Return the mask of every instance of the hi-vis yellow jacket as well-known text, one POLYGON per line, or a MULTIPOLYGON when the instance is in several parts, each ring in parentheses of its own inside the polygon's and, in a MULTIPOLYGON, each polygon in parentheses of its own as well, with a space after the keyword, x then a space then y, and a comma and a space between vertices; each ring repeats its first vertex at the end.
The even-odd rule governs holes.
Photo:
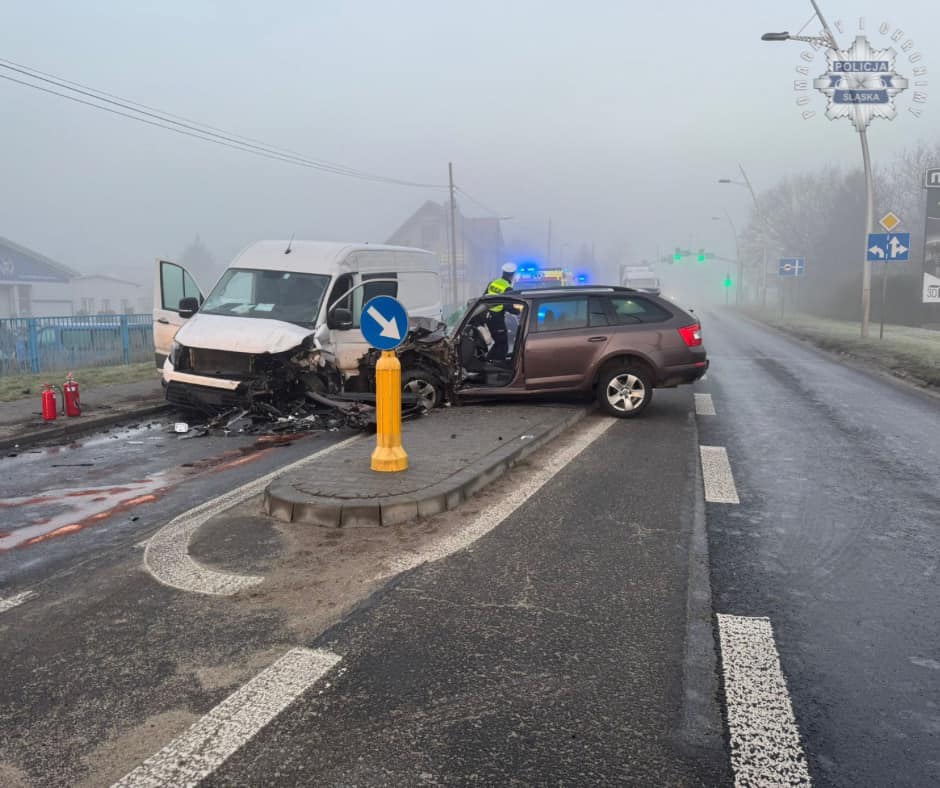
MULTIPOLYGON (((491 281, 487 287, 486 291, 486 295, 503 295, 511 287, 510 283, 501 277, 491 281)), ((503 304, 498 304, 491 307, 489 311, 494 312, 502 312, 504 308, 503 304)))

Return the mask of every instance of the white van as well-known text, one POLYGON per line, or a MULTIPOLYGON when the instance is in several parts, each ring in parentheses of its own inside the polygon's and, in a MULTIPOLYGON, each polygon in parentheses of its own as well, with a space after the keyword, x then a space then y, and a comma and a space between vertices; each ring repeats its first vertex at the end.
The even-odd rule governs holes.
POLYGON ((269 385, 276 377, 309 377, 304 384, 315 388, 332 375, 342 390, 359 374, 360 361, 369 348, 358 325, 362 306, 375 296, 388 295, 398 298, 411 316, 442 320, 439 261, 433 253, 407 247, 298 241, 262 241, 249 246, 235 258, 206 297, 184 266, 165 260, 157 260, 154 285, 154 327, 155 361, 162 367, 167 399, 180 405, 220 407, 241 403, 250 387, 269 385))

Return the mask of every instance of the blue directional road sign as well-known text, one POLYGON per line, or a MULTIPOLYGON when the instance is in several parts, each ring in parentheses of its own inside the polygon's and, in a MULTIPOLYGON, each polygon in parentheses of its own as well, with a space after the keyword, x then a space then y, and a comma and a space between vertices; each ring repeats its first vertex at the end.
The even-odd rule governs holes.
POLYGON ((778 264, 778 275, 782 277, 795 277, 802 276, 805 271, 805 258, 780 258, 778 264))
POLYGON ((910 248, 910 233, 873 233, 868 235, 867 250, 867 260, 873 262, 909 262, 910 248))
POLYGON ((408 315, 403 305, 396 299, 389 296, 377 296, 366 303, 363 309, 361 317, 361 329, 365 339, 371 345, 381 350, 391 350, 397 347, 403 340, 408 330, 408 315))

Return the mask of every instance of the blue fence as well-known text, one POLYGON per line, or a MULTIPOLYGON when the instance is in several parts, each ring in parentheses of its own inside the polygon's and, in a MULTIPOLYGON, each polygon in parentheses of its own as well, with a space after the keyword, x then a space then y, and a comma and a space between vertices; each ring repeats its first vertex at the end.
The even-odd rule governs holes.
POLYGON ((152 315, 148 314, 135 315, 112 315, 0 319, 0 375, 23 374, 150 361, 153 357, 152 315))

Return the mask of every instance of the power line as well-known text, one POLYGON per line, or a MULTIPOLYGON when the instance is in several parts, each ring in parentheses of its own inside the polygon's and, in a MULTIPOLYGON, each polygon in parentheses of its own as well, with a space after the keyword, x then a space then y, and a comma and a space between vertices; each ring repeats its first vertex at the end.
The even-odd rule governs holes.
POLYGON ((456 191, 481 208, 493 217, 497 218, 501 215, 499 211, 495 211, 475 198, 460 186, 455 186, 456 191))
POLYGON ((146 124, 270 159, 366 181, 421 188, 447 188, 439 184, 424 183, 380 175, 318 159, 313 159, 283 148, 274 147, 255 139, 250 138, 117 96, 0 58, 0 67, 95 100, 89 101, 0 73, 0 78, 81 104, 146 124), (116 110, 96 102, 102 102, 128 111, 116 110))

